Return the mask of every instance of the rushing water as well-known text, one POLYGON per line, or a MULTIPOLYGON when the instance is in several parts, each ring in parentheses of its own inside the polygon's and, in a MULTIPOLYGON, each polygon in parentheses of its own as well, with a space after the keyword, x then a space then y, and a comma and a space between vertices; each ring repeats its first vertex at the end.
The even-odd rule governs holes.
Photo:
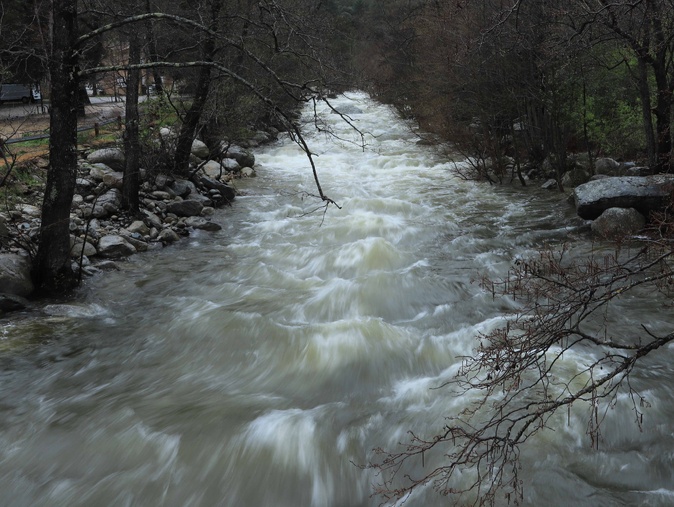
MULTIPOLYGON (((0 322, 0 506, 375 506, 381 499, 370 497, 374 474, 357 466, 372 459, 375 446, 394 450, 410 429, 428 436, 469 401, 436 387, 452 377, 462 357, 473 351, 475 334, 495 326, 508 306, 484 294, 472 280, 482 275, 502 275, 517 255, 525 255, 546 242, 589 245, 570 208, 558 194, 460 181, 429 147, 418 146, 413 131, 385 107, 356 92, 335 102, 339 108, 353 108, 352 119, 365 134, 366 148, 336 115, 324 112, 339 138, 307 131, 326 193, 343 207, 323 214, 305 193, 315 193, 306 157, 287 139, 258 151, 258 178, 239 183, 245 195, 215 216, 224 229, 217 233, 197 233, 178 246, 134 257, 117 271, 89 280, 78 304, 44 306, 24 316, 0 322)), ((672 392, 672 348, 668 348, 635 374, 635 382, 650 395, 644 432, 640 434, 626 403, 607 414, 600 451, 591 451, 582 419, 559 417, 554 428, 529 442, 522 453, 527 505, 674 505, 674 413, 672 392)), ((452 504, 428 487, 407 500, 410 507, 452 504)), ((639 318, 657 321, 662 310, 633 302, 639 318)), ((565 356, 571 370, 582 356, 565 356)))

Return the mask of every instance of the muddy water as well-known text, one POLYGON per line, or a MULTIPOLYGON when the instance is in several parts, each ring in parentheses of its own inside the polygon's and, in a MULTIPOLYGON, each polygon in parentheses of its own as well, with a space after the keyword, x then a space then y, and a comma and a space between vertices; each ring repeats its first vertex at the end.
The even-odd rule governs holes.
MULTIPOLYGON (((413 130, 385 107, 356 92, 335 102, 338 107, 348 107, 367 144, 325 110, 324 121, 333 125, 337 138, 307 131, 326 193, 343 207, 310 213, 318 204, 305 193, 315 193, 306 159, 287 138, 258 152, 258 177, 239 184, 244 195, 214 218, 224 226, 219 233, 197 233, 177 247, 134 257, 117 271, 87 282, 78 304, 46 306, 0 325, 0 505, 25 506, 83 505, 146 506, 375 506, 382 500, 371 497, 372 472, 354 465, 368 462, 375 447, 394 449, 410 429, 429 436, 470 401, 436 387, 452 377, 461 361, 475 347, 475 335, 496 326, 509 306, 483 293, 473 281, 479 276, 504 274, 514 258, 547 243, 573 242, 580 251, 591 247, 562 196, 533 190, 498 188, 456 179, 448 163, 427 147, 418 146, 413 130)), ((582 415, 554 419, 553 429, 542 433, 522 451, 527 505, 674 505, 674 410, 672 402, 672 351, 669 347, 636 373, 634 381, 648 393, 650 404, 641 433, 625 400, 607 414, 601 451, 591 451, 582 415)), ((632 302, 625 321, 663 321, 662 312, 646 299, 632 302)), ((428 506, 453 504, 427 487, 411 497, 405 505, 428 506)), ((563 358, 571 373, 585 359, 579 353, 563 358)))

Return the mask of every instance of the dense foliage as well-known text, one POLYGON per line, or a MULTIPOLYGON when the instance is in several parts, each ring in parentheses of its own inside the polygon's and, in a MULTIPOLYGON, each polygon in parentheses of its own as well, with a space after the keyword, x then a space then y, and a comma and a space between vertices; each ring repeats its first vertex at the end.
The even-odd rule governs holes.
POLYGON ((535 2, 526 0, 446 1, 369 1, 358 64, 379 99, 395 104, 404 114, 416 118, 422 127, 457 142, 460 150, 475 156, 481 151, 496 161, 504 154, 521 154, 537 162, 551 155, 562 173, 567 152, 586 152, 593 158, 606 152, 617 158, 629 157, 643 161, 655 171, 670 172, 672 160, 671 123, 674 86, 674 5, 671 0, 626 2, 585 1, 535 2))

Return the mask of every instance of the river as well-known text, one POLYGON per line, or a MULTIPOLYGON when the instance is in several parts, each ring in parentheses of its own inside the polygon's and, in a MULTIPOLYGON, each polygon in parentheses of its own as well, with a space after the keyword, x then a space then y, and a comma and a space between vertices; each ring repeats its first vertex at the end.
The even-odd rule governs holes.
MULTIPOLYGON (((482 275, 502 276, 516 257, 529 254, 544 244, 569 242, 587 249, 592 244, 563 196, 534 188, 520 189, 461 180, 432 148, 417 144, 414 130, 387 108, 356 92, 335 101, 365 134, 365 149, 358 134, 323 107, 319 111, 336 136, 305 129, 315 155, 324 191, 342 207, 309 212, 318 207, 308 161, 288 138, 257 151, 257 178, 237 182, 243 195, 214 217, 224 228, 216 233, 198 232, 176 246, 132 257, 117 270, 88 280, 75 303, 48 304, 0 324, 0 506, 315 506, 320 507, 377 506, 382 500, 371 496, 375 474, 358 466, 374 458, 372 448, 394 449, 410 430, 429 436, 469 402, 445 389, 432 389, 452 378, 462 358, 474 351, 476 333, 495 327, 509 306, 485 294, 474 281, 482 275)), ((526 505, 567 506, 674 505, 674 405, 672 398, 671 346, 635 376, 645 384, 651 406, 646 412, 642 433, 632 421, 634 414, 620 404, 607 414, 600 451, 592 451, 583 423, 563 417, 528 443, 521 452, 526 505)), ((407 506, 453 505, 427 487, 408 499, 407 506)), ((658 319, 662 311, 645 303, 633 305, 639 318, 658 319)))

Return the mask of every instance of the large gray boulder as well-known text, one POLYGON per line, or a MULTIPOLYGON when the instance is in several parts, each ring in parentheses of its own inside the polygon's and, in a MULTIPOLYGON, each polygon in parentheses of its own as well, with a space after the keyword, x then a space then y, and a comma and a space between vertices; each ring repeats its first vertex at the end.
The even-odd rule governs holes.
POLYGON ((635 209, 631 208, 609 208, 600 215, 597 219, 592 222, 591 227, 592 231, 605 239, 618 240, 634 235, 644 228, 646 221, 645 217, 635 209))
POLYGON ((103 194, 96 200, 92 213, 95 218, 103 218, 118 213, 121 205, 122 197, 120 190, 114 188, 103 194))
POLYGON ((610 158, 599 158, 594 161, 594 168, 595 174, 603 174, 611 176, 615 176, 619 174, 620 168, 620 163, 610 158))
POLYGON ((103 257, 110 258, 116 258, 125 257, 136 253, 136 248, 127 241, 122 236, 116 235, 107 235, 109 236, 104 236, 99 240, 98 249, 98 254, 103 257))
POLYGON ((232 145, 228 147, 224 158, 233 159, 237 162, 240 167, 253 167, 255 164, 255 158, 253 153, 237 145, 232 145))
POLYGON ((223 228, 218 224, 210 221, 202 217, 190 217, 185 220, 186 226, 207 231, 212 231, 212 232, 221 230, 223 228))
POLYGON ((188 199, 189 200, 177 201, 173 201, 167 204, 167 212, 175 214, 175 215, 185 217, 198 216, 201 212, 204 206, 202 203, 196 200, 188 199))
POLYGON ((110 171, 112 172, 105 173, 102 178, 103 183, 110 188, 122 189, 123 185, 123 173, 116 171, 110 171))
POLYGON ((10 253, 0 254, 0 291, 7 294, 22 296, 28 296, 35 290, 30 275, 31 265, 27 256, 10 253))
POLYGON ((600 216, 604 211, 610 208, 634 208, 642 214, 647 216, 650 211, 664 208, 671 200, 672 188, 674 184, 674 176, 668 175, 658 175, 643 177, 613 177, 590 181, 575 188, 573 193, 573 197, 577 212, 580 217, 593 220, 600 216))
POLYGON ((89 242, 81 238, 71 235, 70 238, 70 257, 78 258, 82 255, 89 257, 97 254, 97 250, 95 246, 89 242))
POLYGON ((117 148, 103 148, 105 149, 95 150, 87 156, 87 161, 92 164, 101 163, 117 171, 123 171, 125 163, 125 156, 122 150, 117 148))
POLYGON ((199 140, 195 139, 192 144, 191 150, 191 154, 201 159, 205 159, 209 157, 210 151, 207 145, 203 142, 199 140))

